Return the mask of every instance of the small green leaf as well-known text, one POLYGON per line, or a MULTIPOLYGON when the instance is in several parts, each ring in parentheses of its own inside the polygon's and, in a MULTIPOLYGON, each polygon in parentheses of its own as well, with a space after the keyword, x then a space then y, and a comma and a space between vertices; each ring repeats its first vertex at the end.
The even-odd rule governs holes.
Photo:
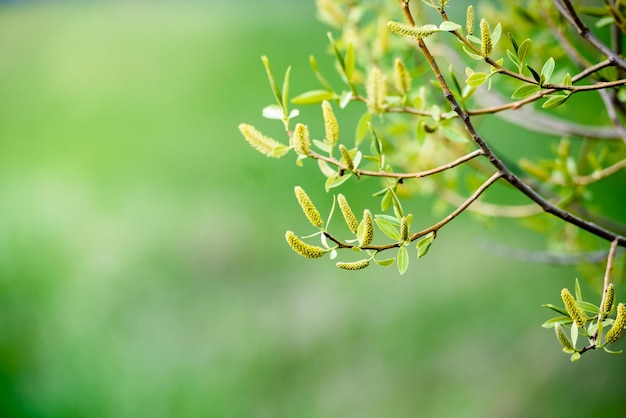
POLYGON ((284 104, 282 101, 282 95, 274 77, 270 64, 269 60, 267 56, 263 55, 261 59, 264 65, 272 91, 274 95, 278 105, 281 109, 285 109, 284 104))
POLYGON ((579 352, 576 352, 572 354, 570 359, 572 363, 579 360, 581 356, 579 352))
POLYGON ((341 109, 345 109, 347 106, 351 101, 353 97, 353 95, 352 91, 343 91, 340 97, 340 101, 339 105, 341 109))
POLYGON ((352 175, 352 173, 347 173, 339 177, 339 175, 338 174, 328 178, 327 179, 325 183, 325 189, 327 192, 331 189, 339 186, 346 182, 352 175))
POLYGON ((408 254, 407 250, 405 246, 401 246, 398 250, 397 259, 397 264, 399 273, 402 275, 405 273, 408 268, 409 260, 408 254))
POLYGON ((499 42, 501 35, 502 31, 502 27, 500 23, 498 23, 494 29, 491 35, 492 40, 492 44, 495 48, 495 45, 499 42))
POLYGON ((518 68, 519 71, 520 67, 520 64, 517 57, 515 53, 514 53, 508 49, 506 51, 508 59, 518 68))
POLYGON ((320 103, 327 99, 329 101, 334 99, 335 95, 332 91, 322 90, 312 90, 303 93, 297 96, 292 99, 292 103, 297 104, 309 104, 320 103))
POLYGON ((365 112, 358 121, 356 130, 355 139, 355 143, 357 146, 361 142, 368 132, 370 128, 371 120, 371 112, 365 112))
POLYGON ((352 81, 355 69, 355 53, 354 48, 352 43, 350 43, 347 48, 345 58, 345 72, 348 83, 350 84, 352 81))
POLYGON ((478 60, 482 61, 484 58, 484 57, 478 54, 477 54, 471 50, 466 46, 463 46, 463 49, 468 56, 476 60, 478 60))
POLYGON ((435 234, 434 232, 430 232, 417 242, 417 251, 418 251, 417 255, 418 259, 426 255, 431 245, 435 238, 435 234))
POLYGON ((561 94, 557 95, 550 95, 548 99, 542 104, 542 108, 547 109, 549 109, 557 107, 561 105, 566 102, 569 97, 569 94, 561 94))
POLYGON ((381 260, 374 259, 375 262, 380 266, 384 267, 391 266, 396 260, 395 256, 394 258, 392 258, 381 260))
POLYGON ((519 46, 514 36, 511 32, 507 32, 508 35, 514 49, 515 54, 517 54, 519 47, 519 46))
MULTIPOLYGON (((332 147, 328 144, 325 142, 315 139, 313 139, 312 142, 317 148, 324 152, 329 153, 332 147)), ((319 160, 317 161, 321 161, 323 160, 319 160)))
POLYGON ((544 328, 548 329, 552 329, 556 323, 563 325, 567 325, 573 322, 573 321, 570 317, 566 316, 558 316, 560 317, 555 317, 548 320, 544 322, 541 326, 544 328))
POLYGON ((517 56, 520 67, 523 67, 525 61, 528 53, 532 45, 532 41, 531 39, 527 39, 521 43, 517 52, 517 56))
POLYGON ((568 73, 566 73, 562 82, 563 85, 568 86, 572 86, 572 79, 570 74, 568 73))
POLYGON ((526 66, 531 73, 532 76, 537 83, 540 83, 541 79, 540 75, 538 74, 536 70, 528 65, 526 66))
POLYGON ((479 86, 486 82, 489 78, 489 75, 485 73, 479 72, 473 74, 466 79, 466 83, 470 86, 475 87, 479 86))
POLYGON ((401 221, 394 217, 389 215, 382 214, 378 214, 374 216, 377 219, 382 219, 388 222, 394 226, 399 228, 401 225, 401 221))
POLYGON ((583 300, 582 293, 580 285, 578 278, 576 278, 575 281, 575 293, 576 301, 581 301, 583 300))
POLYGON ((580 307, 585 311, 591 313, 592 315, 596 315, 601 312, 600 311, 599 307, 589 302, 583 301, 578 300, 577 302, 580 307))
POLYGON ((286 105, 288 102, 289 92, 290 80, 291 66, 288 66, 286 70, 283 82, 282 97, 282 103, 285 110, 287 109, 286 105))
POLYGON ((329 164, 325 161, 321 160, 318 160, 318 165, 320 169, 320 170, 325 177, 329 178, 337 175, 337 171, 335 169, 331 168, 329 164))
POLYGON ((454 142, 462 143, 466 143, 469 142, 469 139, 459 131, 443 126, 439 126, 439 131, 448 139, 454 142))
POLYGON ((381 210, 383 211, 387 211, 391 206, 393 202, 393 198, 392 194, 389 189, 387 189, 381 201, 381 210))
POLYGON ((265 107, 262 111, 262 116, 268 119, 277 120, 282 120, 284 117, 284 113, 282 109, 279 105, 273 104, 265 107))
POLYGON ((461 29, 461 26, 451 21, 445 21, 440 24, 439 29, 440 31, 444 31, 453 32, 457 30, 461 29))
POLYGON ((384 219, 377 218, 374 220, 379 229, 386 235, 395 241, 400 241, 401 237, 399 231, 389 222, 384 219))
POLYGON ((538 85, 530 84, 525 84, 516 89, 513 93, 511 97, 514 99, 522 99, 531 95, 539 91, 539 87, 538 85))
POLYGON ((572 345, 575 347, 577 343, 578 335, 579 335, 578 328, 577 326, 572 326, 570 330, 571 332, 570 331, 572 345))
POLYGON ((603 347, 604 351, 610 354, 620 354, 624 351, 623 350, 615 351, 610 350, 605 347, 603 347))
POLYGON ((569 318, 569 315, 565 309, 558 306, 556 306, 552 304, 543 304, 542 307, 545 307, 550 309, 565 316, 568 316, 569 318))
POLYGON ((541 71, 541 77, 542 83, 540 84, 548 83, 553 73, 555 66, 555 62, 554 58, 550 57, 546 62, 542 68, 541 71))

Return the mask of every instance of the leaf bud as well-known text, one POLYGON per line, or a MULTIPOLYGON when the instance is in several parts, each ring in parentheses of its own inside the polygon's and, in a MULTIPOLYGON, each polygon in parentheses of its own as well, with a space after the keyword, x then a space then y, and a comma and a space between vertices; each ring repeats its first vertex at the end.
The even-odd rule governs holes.
POLYGON ((373 219, 370 211, 366 209, 364 212, 363 218, 360 223, 358 227, 357 235, 359 242, 360 246, 365 246, 370 245, 373 239, 374 233, 373 219))
POLYGON ((272 138, 265 136, 252 125, 242 123, 238 126, 240 131, 248 143, 255 149, 268 157, 278 158, 284 156, 288 151, 288 147, 272 138))
POLYGON ((341 212, 348 227, 353 233, 357 233, 359 223, 347 201, 347 200, 343 194, 339 194, 337 199, 341 212))
POLYGON ((321 228, 323 224, 320 214, 309 197, 306 193, 300 186, 295 186, 295 194, 298 201, 306 217, 313 226, 321 228))
POLYGON ((573 320, 577 327, 582 328, 585 324, 587 320, 586 314, 582 308, 578 304, 575 300, 573 296, 567 288, 563 288, 561 292, 561 296, 566 310, 568 314, 573 320))
POLYGON ((409 72, 403 63, 399 58, 396 58, 394 65, 394 86, 401 94, 406 95, 411 87, 411 76, 409 72))
POLYGON ((285 236, 288 243, 292 250, 303 257, 312 259, 321 257, 325 254, 325 250, 321 247, 308 244, 303 241, 296 235, 291 231, 287 231, 285 236))
POLYGON ((309 130, 307 126, 299 122, 295 127, 292 138, 293 142, 294 149, 297 154, 307 156, 311 149, 311 142, 309 130))
POLYGON ((473 20, 475 19, 474 14, 474 9, 473 5, 469 5, 467 8, 466 15, 466 35, 472 35, 474 30, 475 21, 473 20))
POLYGON ((337 143, 339 136, 339 129, 338 124, 331 105, 328 101, 324 100, 322 103, 322 110, 324 122, 325 134, 325 142, 330 145, 333 145, 337 143))
POLYGON ((480 25, 481 35, 481 54, 485 57, 489 56, 492 52, 493 48, 491 35, 489 25, 485 19, 481 19, 480 25))
POLYGON ((363 259, 358 261, 352 262, 337 262, 336 265, 338 267, 345 270, 360 270, 365 268, 369 266, 370 260, 368 259, 363 259))
POLYGON ((366 85, 367 99, 367 105, 370 112, 375 113, 382 113, 387 92, 385 76, 383 72, 378 67, 374 67, 370 72, 368 76, 366 85))
POLYGON ((607 332, 605 341, 610 344, 614 343, 618 341, 622 335, 626 326, 626 308, 623 303, 620 303, 617 308, 617 315, 614 323, 611 329, 607 332))
POLYGON ((355 169, 353 160, 348 149, 342 144, 339 144, 339 149, 343 159, 345 162, 347 170, 352 171, 355 169))

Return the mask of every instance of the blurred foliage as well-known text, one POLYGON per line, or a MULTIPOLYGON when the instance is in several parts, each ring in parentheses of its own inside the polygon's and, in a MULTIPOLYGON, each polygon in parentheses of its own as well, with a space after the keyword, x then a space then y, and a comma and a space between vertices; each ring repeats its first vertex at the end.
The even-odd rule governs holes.
MULTIPOLYGON (((554 340, 537 325, 547 318, 539 305, 570 282, 575 270, 496 258, 476 247, 478 235, 490 228, 494 240, 507 238, 530 248, 544 239, 502 221, 452 226, 444 250, 435 248, 402 278, 365 272, 357 277, 317 263, 303 263, 282 241, 285 223, 305 226, 291 192, 295 184, 303 184, 313 199, 324 194, 314 171, 305 167, 293 174, 293 160, 266 165, 241 139, 236 129, 242 115, 259 115, 255 122, 271 135, 281 129, 262 120, 259 110, 270 93, 259 57, 266 53, 278 69, 291 63, 303 84, 313 80, 307 62, 309 51, 326 48, 323 26, 314 21, 314 4, 246 1, 205 5, 199 2, 16 2, 0 7, 0 326, 0 415, 8 417, 378 417, 382 416, 509 417, 622 417, 625 406, 621 396, 624 361, 591 354, 589 360, 572 368, 568 359, 542 349, 554 340)), ((422 218, 437 218, 420 200, 422 218)), ((319 57, 320 65, 332 69, 332 58, 319 57)), ((535 143, 530 140, 521 149, 532 155, 535 143)), ((363 209, 363 202, 351 197, 353 207, 363 209)))

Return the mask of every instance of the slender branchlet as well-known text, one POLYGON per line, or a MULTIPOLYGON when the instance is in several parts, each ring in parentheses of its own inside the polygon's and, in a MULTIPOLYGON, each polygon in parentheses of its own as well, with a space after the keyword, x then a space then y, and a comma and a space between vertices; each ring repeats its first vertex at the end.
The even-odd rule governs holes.
POLYGON ((328 101, 324 100, 322 103, 322 110, 324 122, 325 134, 325 142, 329 145, 334 145, 337 143, 339 136, 339 129, 337 120, 335 116, 331 105, 328 101))
POLYGON ((491 53, 493 49, 492 40, 491 36, 490 29, 488 22, 483 18, 480 23, 481 41, 481 53, 484 57, 488 57, 491 53))
POLYGON ((575 350, 571 342, 562 327, 559 323, 556 323, 554 329, 555 327, 555 331, 557 338, 563 347, 564 351, 571 351, 575 350))
POLYGON ((622 335, 626 326, 626 308, 624 304, 620 303, 617 308, 617 315, 614 323, 611 329, 607 332, 605 340, 607 344, 612 344, 618 341, 622 335))
POLYGON ((585 324, 587 320, 586 314, 576 301, 573 296, 567 288, 563 288, 561 292, 561 296, 566 310, 568 314, 573 320, 577 327, 582 328, 585 324))
POLYGON ((284 155, 288 152, 288 147, 281 143, 261 133, 252 125, 242 123, 239 125, 239 129, 248 143, 259 152, 269 157, 278 158, 284 155))
POLYGON ((323 224, 323 220, 322 220, 319 212, 315 206, 312 201, 306 193, 300 186, 296 186, 294 190, 297 199, 306 217, 312 225, 316 227, 321 228, 323 224))
POLYGON ((369 266, 371 260, 367 259, 363 259, 358 261, 352 262, 337 262, 336 265, 338 267, 345 270, 360 270, 365 268, 369 266))
POLYGON ((367 246, 373 241, 374 232, 374 228, 372 215, 370 211, 366 209, 364 212, 363 218, 359 224, 357 234, 360 247, 367 246))
POLYGON ((348 170, 350 171, 354 171, 355 167, 354 166, 354 162, 351 155, 350 154, 349 150, 342 144, 340 144, 339 147, 340 152, 348 170))
POLYGON ((403 95, 407 94, 411 88, 411 81, 412 83, 411 75, 400 58, 396 58, 394 64, 394 85, 396 89, 403 95))
POLYGON ((393 21, 389 21, 387 24, 388 29, 393 33, 397 35, 403 36, 416 39, 421 39, 429 36, 434 33, 438 31, 437 27, 433 25, 423 26, 413 26, 398 22, 393 21))
POLYGON ((384 73, 378 67, 374 67, 370 72, 367 79, 366 89, 367 93, 367 105, 370 112, 375 113, 382 113, 384 109, 387 88, 386 85, 386 81, 384 73))
POLYGON ((306 258, 311 258, 313 259, 322 257, 325 253, 325 250, 321 247, 308 244, 303 241, 296 235, 291 231, 287 231, 285 236, 288 243, 292 250, 298 254, 306 258))
POLYGON ((339 194, 337 198, 338 204, 345 221, 350 231, 356 234, 357 232, 359 223, 347 201, 347 200, 343 194, 339 194))
POLYGON ((474 9, 473 5, 469 5, 467 8, 466 15, 466 35, 473 35, 474 29, 475 24, 474 9))
POLYGON ((308 127, 302 123, 298 123, 294 129, 293 136, 293 145, 294 149, 297 154, 306 156, 310 153, 311 149, 311 144, 310 133, 308 127))

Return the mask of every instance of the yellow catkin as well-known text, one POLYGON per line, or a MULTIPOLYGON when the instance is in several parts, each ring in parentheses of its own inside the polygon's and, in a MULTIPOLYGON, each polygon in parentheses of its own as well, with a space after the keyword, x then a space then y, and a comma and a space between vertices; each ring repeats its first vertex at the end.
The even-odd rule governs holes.
POLYGON ((626 308, 623 303, 620 303, 617 308, 617 315, 614 323, 611 329, 607 332, 606 337, 606 341, 609 345, 618 341, 622 335, 626 326, 626 308))
POLYGON ((374 231, 373 220, 372 215, 370 211, 366 209, 364 212, 363 218, 358 228, 358 235, 360 246, 365 246, 369 245, 373 241, 374 231))
POLYGON ((561 292, 561 296, 566 310, 576 325, 580 328, 584 326, 587 320, 586 315, 582 308, 578 305, 573 296, 567 288, 563 288, 561 292))
POLYGON ((390 21, 386 23, 388 28, 394 34, 411 38, 421 39, 430 35, 437 31, 438 29, 435 25, 423 26, 413 26, 406 24, 394 21, 390 21))
POLYGON ((466 17, 466 34, 468 35, 472 35, 474 30, 475 20, 474 13, 474 9, 473 5, 469 5, 467 8, 466 17))
POLYGON ((304 257, 313 259, 322 257, 325 252, 322 247, 316 246, 311 245, 304 242, 296 235, 291 231, 287 231, 285 236, 288 243, 292 250, 298 254, 304 257))
POLYGON ((411 87, 411 76, 409 72, 403 63, 399 58, 396 58, 394 65, 394 85, 397 90, 403 95, 407 94, 411 87))
POLYGON ((493 48, 491 35, 489 25, 485 19, 481 19, 480 25, 481 37, 481 53, 485 58, 491 54, 493 48))
POLYGON ((556 325, 555 323, 555 330, 557 338, 565 350, 569 351, 574 350, 574 348, 571 342, 567 336, 561 325, 557 323, 556 325))
POLYGON ((251 125, 242 123, 238 126, 240 131, 248 143, 256 150, 269 157, 279 158, 287 153, 288 147, 270 137, 264 135, 251 125))
POLYGON ((359 261, 351 262, 337 262, 336 265, 338 267, 345 270, 360 270, 365 268, 369 266, 370 260, 368 259, 364 259, 359 261))
POLYGON ((344 161, 346 165, 347 170, 352 171, 354 170, 354 163, 349 151, 343 144, 340 144, 339 147, 340 152, 344 161))
POLYGON ((377 67, 374 67, 370 72, 368 76, 366 86, 368 110, 373 113, 383 113, 386 94, 386 81, 384 73, 377 67))
POLYGON ((401 220, 401 227, 400 229, 401 241, 406 241, 408 238, 409 234, 409 230, 408 221, 406 217, 402 217, 401 220))
POLYGON ((348 227, 352 232, 356 234, 358 230, 358 221, 353 212, 347 201, 347 200, 343 194, 339 194, 337 199, 341 212, 348 227))
POLYGON ((322 110, 324 122, 325 134, 325 142, 330 145, 334 145, 337 143, 339 136, 339 129, 338 124, 331 105, 328 101, 324 100, 322 103, 322 110))
POLYGON ((610 283, 608 287, 607 287, 605 299, 603 308, 604 308, 603 312, 605 316, 608 315, 611 310, 613 306, 614 300, 614 287, 613 283, 610 283))
POLYGON ((313 226, 318 227, 322 227, 323 223, 319 212, 315 206, 312 201, 306 193, 300 186, 296 186, 294 190, 297 199, 306 217, 313 226))
POLYGON ((310 151, 311 147, 311 143, 310 134, 308 127, 302 123, 298 123, 294 128, 293 137, 293 144, 295 152, 300 155, 308 155, 310 151))

